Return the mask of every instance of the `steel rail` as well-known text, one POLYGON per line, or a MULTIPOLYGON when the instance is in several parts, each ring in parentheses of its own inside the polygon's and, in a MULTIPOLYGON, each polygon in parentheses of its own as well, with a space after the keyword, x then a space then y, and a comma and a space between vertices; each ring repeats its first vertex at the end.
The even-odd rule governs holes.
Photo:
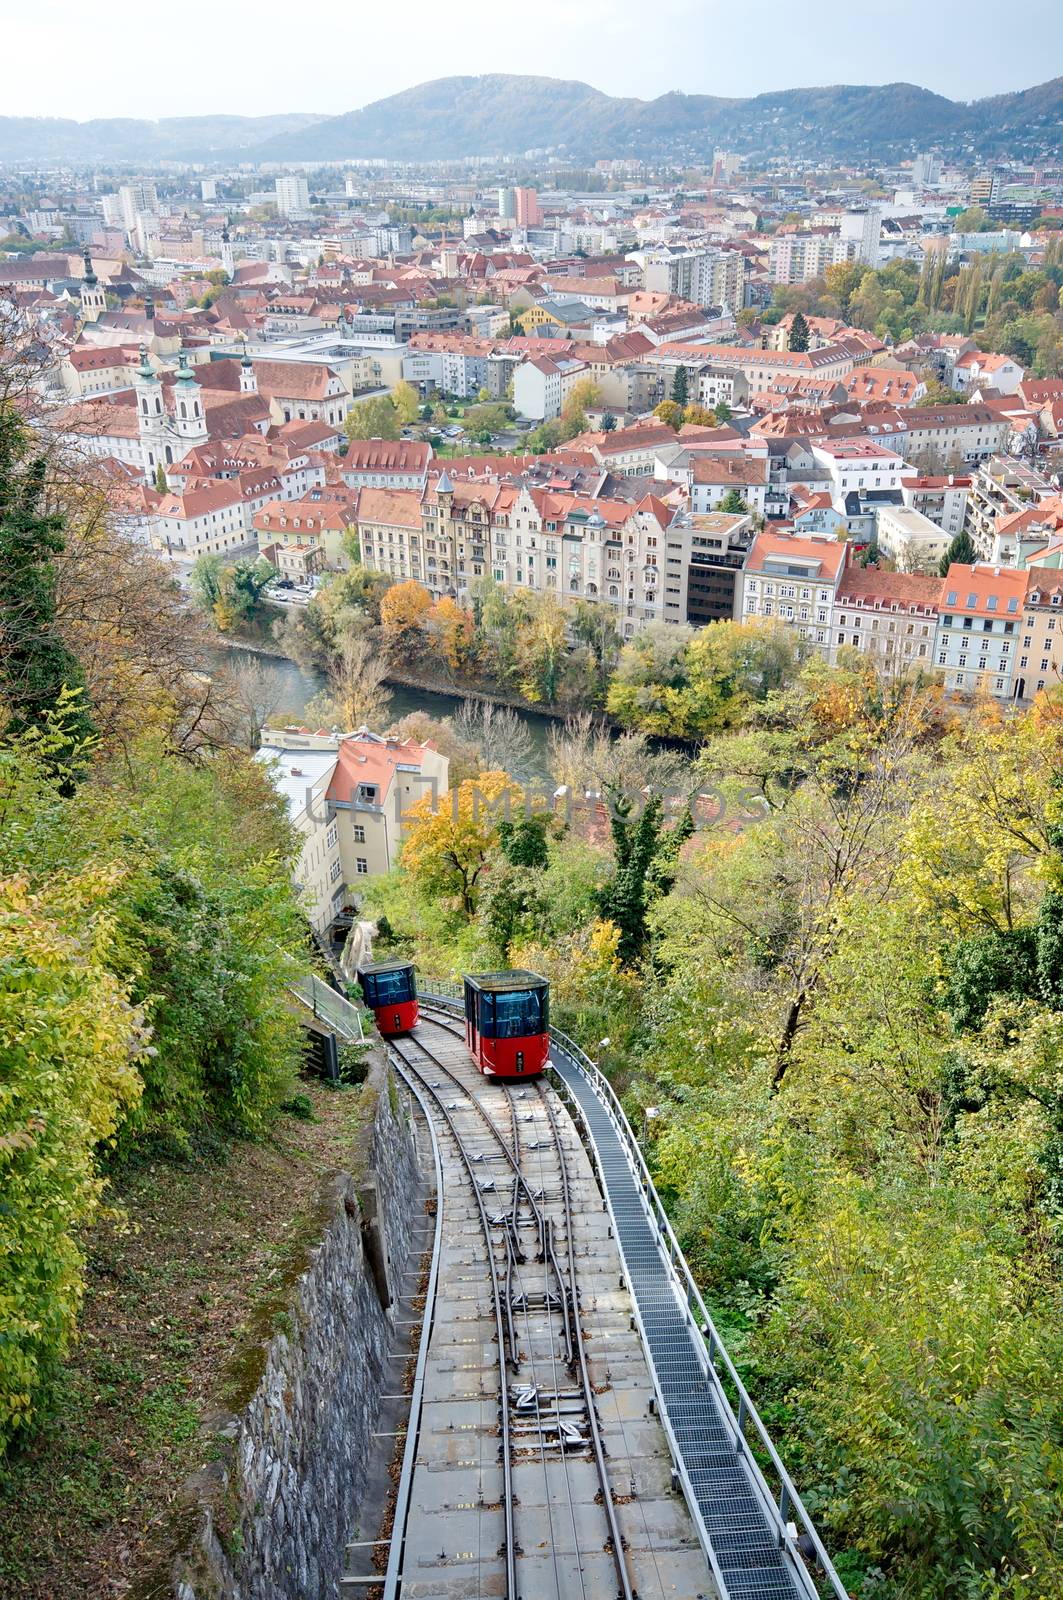
MULTIPOLYGON (((586 1406, 597 1468, 610 1534, 614 1559, 621 1585, 622 1600, 636 1600, 636 1592, 631 1580, 613 1498, 599 1422, 596 1414, 594 1390, 590 1380, 577 1296, 571 1198, 566 1160, 556 1115, 547 1095, 539 1084, 538 1092, 547 1114, 556 1147, 561 1178, 562 1199, 564 1211, 569 1275, 567 1290, 561 1282, 572 1328, 575 1357, 578 1361, 581 1381, 586 1398, 586 1406)), ((550 1249, 559 1278, 561 1274, 554 1255, 553 1232, 551 1228, 550 1249)))
MULTIPOLYGON (((595 1397, 588 1370, 577 1299, 571 1199, 566 1162, 555 1113, 536 1079, 535 1084, 548 1117, 559 1167, 569 1263, 569 1277, 567 1283, 557 1258, 553 1240, 553 1224, 540 1210, 516 1160, 493 1119, 475 1095, 468 1095, 521 1180, 540 1231, 543 1250, 551 1264, 558 1283, 560 1303, 563 1309, 566 1360, 570 1367, 577 1362, 596 1466, 620 1588, 620 1600, 635 1600, 635 1592, 628 1570, 595 1405, 595 1397)), ((417 1040, 418 1046, 467 1094, 467 1086, 417 1040)), ((514 1102, 509 1092, 518 1081, 497 1079, 507 1094, 515 1124, 514 1102)), ((432 1019, 434 1025, 457 1037, 459 1030, 432 1019)))
MULTIPOLYGON (((519 1600, 516 1577, 516 1546, 513 1511, 512 1450, 507 1363, 507 1349, 502 1309, 502 1299, 488 1217, 471 1159, 449 1111, 438 1094, 392 1040, 390 1048, 431 1094, 450 1132, 466 1171, 479 1213, 483 1232, 490 1276, 497 1338, 500 1385, 499 1403, 503 1481, 503 1502, 506 1585, 504 1600, 519 1600)), ((430 1059, 435 1060, 423 1045, 418 1045, 430 1059)))

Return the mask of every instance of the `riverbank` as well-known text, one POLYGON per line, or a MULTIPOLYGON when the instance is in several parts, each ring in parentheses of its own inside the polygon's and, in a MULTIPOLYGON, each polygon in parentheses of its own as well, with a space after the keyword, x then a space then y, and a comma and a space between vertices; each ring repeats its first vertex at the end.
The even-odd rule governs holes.
MULTIPOLYGON (((555 722, 563 722, 583 708, 575 706, 553 706, 531 701, 516 693, 481 683, 465 685, 434 675, 391 666, 384 681, 388 686, 421 691, 432 696, 484 702, 555 722)), ((246 639, 235 633, 226 635, 218 633, 214 636, 219 649, 236 649, 287 664, 310 677, 310 672, 277 647, 246 639)), ((602 710, 596 709, 594 715, 603 724, 619 732, 619 726, 602 710)))

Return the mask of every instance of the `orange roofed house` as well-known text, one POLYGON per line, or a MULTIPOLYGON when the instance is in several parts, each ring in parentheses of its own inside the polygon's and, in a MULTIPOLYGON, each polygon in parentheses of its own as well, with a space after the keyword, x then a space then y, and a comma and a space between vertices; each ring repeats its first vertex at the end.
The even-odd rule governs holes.
POLYGON ((796 627, 805 640, 823 654, 830 655, 838 587, 846 569, 850 545, 830 537, 798 537, 765 530, 757 534, 749 551, 736 592, 736 615, 740 621, 753 621, 761 618, 778 619, 796 627))
POLYGON ((400 845, 410 826, 406 813, 425 795, 435 795, 441 804, 447 804, 449 761, 432 744, 374 734, 364 728, 346 735, 292 728, 271 730, 257 757, 267 763, 303 843, 293 875, 305 914, 317 932, 327 933, 343 906, 355 903, 361 880, 385 873, 395 865, 400 845))

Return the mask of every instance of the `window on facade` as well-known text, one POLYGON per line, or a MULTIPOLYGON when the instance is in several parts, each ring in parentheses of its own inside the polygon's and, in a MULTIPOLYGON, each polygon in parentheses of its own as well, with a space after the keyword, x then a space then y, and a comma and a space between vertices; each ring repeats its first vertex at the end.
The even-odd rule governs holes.
POLYGON ((356 872, 358 876, 368 875, 368 863, 366 858, 359 856, 356 860, 356 872))
POLYGON ((330 882, 335 883, 341 875, 342 869, 341 864, 337 861, 332 863, 330 870, 330 882))

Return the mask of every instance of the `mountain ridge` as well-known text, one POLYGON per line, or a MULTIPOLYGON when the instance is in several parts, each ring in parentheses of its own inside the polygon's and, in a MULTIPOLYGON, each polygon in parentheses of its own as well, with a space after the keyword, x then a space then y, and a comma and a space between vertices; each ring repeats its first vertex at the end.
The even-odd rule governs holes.
POLYGON ((433 79, 344 114, 287 113, 261 117, 211 116, 145 120, 0 117, 0 160, 125 161, 275 161, 324 162, 388 156, 402 160, 457 159, 472 156, 519 156, 530 150, 555 150, 573 159, 633 156, 706 157, 715 143, 743 152, 837 155, 883 155, 917 145, 966 150, 975 155, 1058 147, 1063 120, 1063 77, 1027 89, 970 102, 954 101, 914 84, 829 85, 771 91, 750 98, 668 92, 651 100, 611 96, 581 81, 522 74, 484 74, 433 79))

